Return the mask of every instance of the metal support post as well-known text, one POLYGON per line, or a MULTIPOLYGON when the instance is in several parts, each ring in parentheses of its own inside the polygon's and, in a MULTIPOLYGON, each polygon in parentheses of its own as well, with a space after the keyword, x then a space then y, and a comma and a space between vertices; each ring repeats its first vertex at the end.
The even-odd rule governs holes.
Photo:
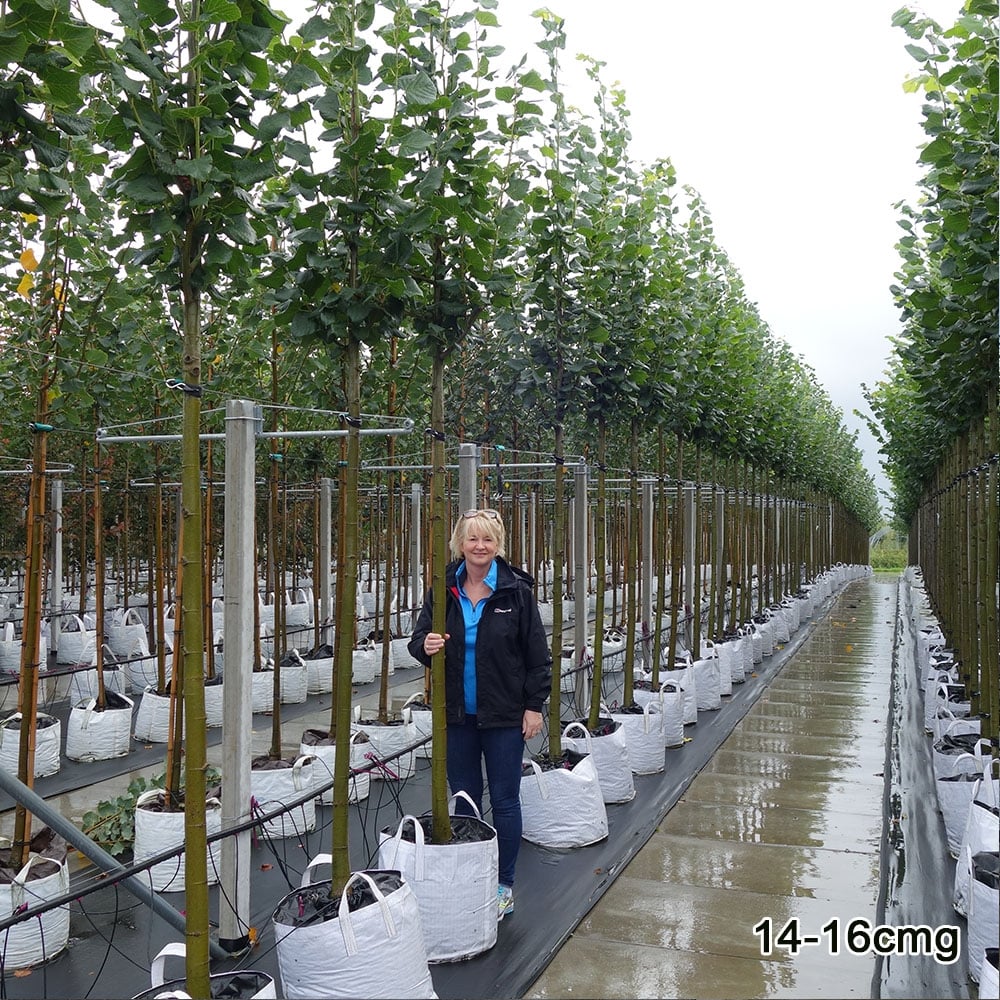
POLYGON ((642 526, 642 594, 641 617, 642 634, 645 640, 642 644, 642 660, 644 671, 649 672, 652 668, 652 653, 656 645, 653 638, 653 519, 654 504, 652 480, 645 480, 641 482, 642 526))
MULTIPOLYGON (((61 626, 63 571, 63 537, 62 524, 63 502, 63 480, 57 476, 51 482, 51 498, 52 552, 50 561, 51 583, 49 594, 49 608, 51 613, 48 649, 51 654, 58 649, 61 626)), ((43 662, 42 669, 46 669, 47 665, 43 662)))
MULTIPOLYGON (((242 400, 228 400, 226 410, 225 508, 224 520, 224 628, 225 679, 223 695, 222 822, 224 829, 248 820, 251 800, 250 776, 252 721, 251 669, 256 590, 255 499, 255 424, 253 403, 242 400)), ((228 952, 241 952, 250 946, 250 830, 246 830, 222 841, 219 905, 219 942, 228 952)))
POLYGON ((318 583, 320 602, 320 616, 323 623, 332 622, 333 612, 331 579, 332 569, 331 541, 332 531, 332 500, 333 478, 321 478, 320 485, 319 565, 320 573, 318 583))
POLYGON ((421 506, 422 488, 419 483, 411 483, 410 546, 409 562, 410 568, 410 583, 411 607, 419 609, 423 604, 421 546, 421 506))
MULTIPOLYGON (((574 647, 576 655, 586 648, 587 642, 588 609, 587 604, 588 560, 587 542, 588 534, 588 467, 582 463, 574 467, 574 493, 571 524, 572 562, 574 569, 574 647)), ((586 717, 589 712, 591 677, 582 671, 577 676, 574 698, 574 704, 578 717, 586 717)))
POLYGON ((694 647, 693 624, 693 615, 695 596, 695 553, 697 533, 697 526, 695 522, 695 484, 690 484, 684 488, 684 585, 685 620, 684 625, 685 644, 688 651, 692 651, 694 647))
POLYGON ((469 510, 478 508, 476 482, 476 474, 479 463, 479 446, 473 443, 459 443, 459 513, 469 510))

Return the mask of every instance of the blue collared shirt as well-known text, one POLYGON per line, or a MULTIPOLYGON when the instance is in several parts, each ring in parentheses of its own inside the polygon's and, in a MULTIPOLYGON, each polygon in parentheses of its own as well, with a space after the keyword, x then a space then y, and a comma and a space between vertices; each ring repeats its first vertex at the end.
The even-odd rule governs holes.
MULTIPOLYGON (((487 598, 482 599, 476 607, 465 593, 463 583, 465 575, 465 564, 464 559, 456 571, 456 581, 464 620, 465 630, 464 681, 465 710, 468 715, 475 715, 477 710, 477 691, 475 657, 475 649, 478 626, 487 598)), ((491 591, 496 591, 497 575, 497 560, 493 560, 484 581, 491 591)))

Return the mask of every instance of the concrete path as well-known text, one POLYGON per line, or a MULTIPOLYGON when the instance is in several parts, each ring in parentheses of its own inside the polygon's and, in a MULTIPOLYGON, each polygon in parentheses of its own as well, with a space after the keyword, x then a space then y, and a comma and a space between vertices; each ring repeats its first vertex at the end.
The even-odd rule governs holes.
POLYGON ((849 955, 848 924, 858 920, 856 941, 877 924, 879 861, 896 598, 896 582, 871 578, 850 583, 792 660, 752 708, 630 864, 577 929, 527 995, 531 997, 871 997, 876 966, 874 954, 849 955), (793 933, 817 941, 787 948, 793 933))

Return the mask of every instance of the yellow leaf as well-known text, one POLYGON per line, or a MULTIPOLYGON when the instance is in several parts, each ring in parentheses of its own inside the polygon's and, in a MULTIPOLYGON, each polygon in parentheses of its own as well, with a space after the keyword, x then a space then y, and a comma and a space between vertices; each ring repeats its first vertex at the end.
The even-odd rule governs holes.
POLYGON ((26 272, 22 277, 17 288, 17 293, 27 300, 30 298, 30 292, 34 285, 34 280, 31 275, 32 274, 26 272))
POLYGON ((58 303, 62 303, 65 299, 65 295, 63 283, 59 280, 55 280, 53 288, 53 298, 58 303))
POLYGON ((846 644, 845 649, 847 653, 851 653, 853 649, 853 648, 852 644, 846 644))
POLYGON ((223 357, 221 354, 217 354, 211 363, 214 367, 222 363, 223 357))
POLYGON ((283 353, 283 346, 279 344, 279 345, 276 346, 276 353, 280 355, 281 354, 283 353))
POLYGON ((35 256, 33 249, 29 247, 21 252, 20 257, 20 263, 23 269, 27 272, 34 272, 38 266, 38 262, 35 256))
POLYGON ((38 216, 31 213, 21 213, 22 219, 26 224, 33 224, 38 222, 38 216))

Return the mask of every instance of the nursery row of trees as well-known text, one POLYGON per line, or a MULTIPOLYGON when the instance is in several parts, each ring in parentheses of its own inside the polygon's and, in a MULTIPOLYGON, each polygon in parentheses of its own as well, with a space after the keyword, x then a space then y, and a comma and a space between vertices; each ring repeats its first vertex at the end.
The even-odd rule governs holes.
MULTIPOLYGON (((744 462, 839 501, 867 527, 877 523, 877 502, 853 439, 810 370, 770 333, 713 233, 710 215, 694 190, 678 191, 669 161, 644 166, 631 160, 625 95, 601 82, 600 63, 589 62, 596 103, 590 115, 565 105, 558 70, 565 40, 558 17, 540 16, 542 67, 523 58, 508 70, 488 35, 496 20, 492 2, 451 11, 399 2, 329 5, 294 30, 264 3, 197 3, 182 21, 170 4, 107 4, 117 23, 105 31, 74 17, 64 5, 28 3, 4 15, 4 54, 11 70, 2 107, 3 240, 8 290, 2 308, 3 454, 21 459, 31 452, 30 423, 50 424, 49 458, 88 466, 78 431, 139 420, 144 431, 178 428, 152 422, 156 412, 176 419, 182 400, 207 407, 230 395, 299 407, 429 418, 433 364, 439 362, 444 395, 439 434, 547 453, 596 451, 596 429, 606 427, 612 464, 629 469, 628 435, 637 430, 642 468, 656 469, 657 433, 699 446, 720 460, 744 462), (46 386, 39 418, 37 384, 46 386)), ((108 481, 177 474, 178 453, 168 446, 158 467, 151 448, 105 457, 108 481)), ((295 469, 341 457, 287 440, 275 447, 295 469)), ((276 431, 299 420, 283 410, 267 418, 276 431)))
MULTIPOLYGON (((554 536, 562 537, 564 462, 569 454, 592 454, 596 467, 679 480, 696 474, 835 504, 865 532, 880 520, 874 488, 852 436, 808 367, 771 335, 714 235, 710 215, 695 190, 679 189, 669 160, 643 165, 630 158, 626 98, 588 61, 595 103, 589 115, 567 104, 559 81, 566 36, 558 16, 539 13, 538 65, 526 55, 509 64, 491 38, 497 5, 358 0, 320 4, 304 23, 293 26, 264 0, 100 1, 85 14, 65 0, 23 0, 0 11, 0 253, 8 292, 0 304, 0 451, 34 471, 24 526, 29 592, 25 632, 36 630, 45 496, 39 472, 52 460, 93 467, 126 497, 135 478, 180 479, 181 566, 205 565, 203 413, 236 396, 266 402, 265 427, 274 434, 338 422, 347 432, 336 452, 289 437, 272 438, 267 473, 274 497, 281 468, 337 470, 342 502, 337 564, 341 580, 356 577, 363 431, 410 419, 426 431, 421 463, 430 467, 434 580, 443 584, 446 443, 468 439, 547 456, 553 465, 554 536), (181 430, 182 444, 92 453, 95 428, 123 427, 135 435, 181 430)), ((182 620, 189 862, 204 857, 204 802, 203 573, 184 576, 182 620)), ((333 885, 345 883, 350 665, 338 658, 333 885)), ((188 931, 188 971, 207 968, 207 933, 188 931)), ((448 836, 446 796, 434 794, 435 836, 448 836)), ((337 634, 353 632, 354 602, 340 600, 337 634)), ((444 793, 442 743, 435 737, 434 782, 444 793)), ((443 696, 443 656, 435 658, 432 693, 443 696)), ((385 465, 398 465, 393 437, 384 444, 385 465)), ((11 536, 22 512, 3 511, 11 536)), ((205 908, 191 887, 188 913, 205 908)), ((38 658, 27 639, 22 668, 38 658)))
POLYGON ((901 205, 901 266, 894 291, 903 314, 903 332, 896 344, 886 379, 870 390, 867 397, 882 428, 886 467, 895 492, 894 511, 899 525, 909 529, 909 562, 921 566, 930 598, 951 646, 957 649, 976 713, 983 713, 983 731, 996 737, 1000 708, 998 613, 998 553, 1000 549, 1000 423, 997 406, 1000 360, 998 324, 998 151, 996 125, 998 106, 998 4, 989 0, 968 0, 955 25, 945 28, 904 8, 893 19, 913 41, 906 47, 921 67, 908 86, 924 94, 924 129, 928 139, 919 156, 926 169, 917 206, 901 205))

